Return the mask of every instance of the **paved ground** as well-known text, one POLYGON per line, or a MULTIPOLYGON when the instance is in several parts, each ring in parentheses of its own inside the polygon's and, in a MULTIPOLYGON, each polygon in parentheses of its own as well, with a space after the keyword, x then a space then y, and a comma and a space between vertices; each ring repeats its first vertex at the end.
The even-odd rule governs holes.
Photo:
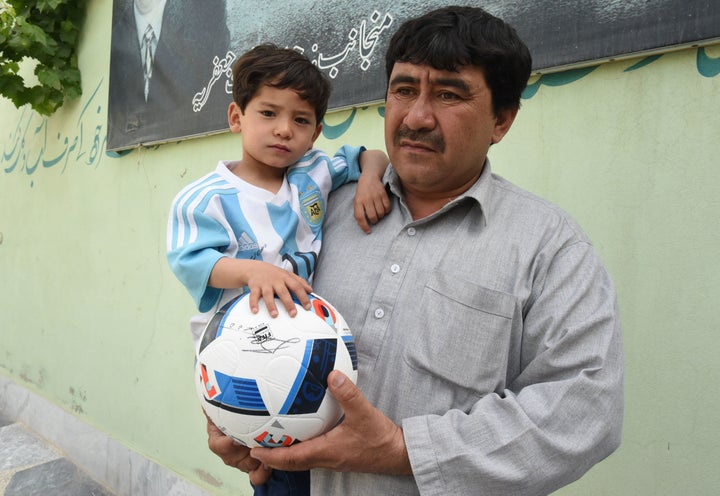
POLYGON ((90 478, 56 448, 36 435, 23 424, 7 418, 0 412, 0 496, 114 496, 114 494, 90 478))

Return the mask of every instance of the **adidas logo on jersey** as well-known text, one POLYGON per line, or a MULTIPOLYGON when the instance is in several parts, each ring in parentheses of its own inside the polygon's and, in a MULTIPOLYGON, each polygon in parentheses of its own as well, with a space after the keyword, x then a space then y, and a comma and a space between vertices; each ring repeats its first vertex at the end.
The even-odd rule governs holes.
POLYGON ((247 232, 244 232, 238 240, 238 251, 254 251, 259 249, 259 244, 249 236, 247 232))

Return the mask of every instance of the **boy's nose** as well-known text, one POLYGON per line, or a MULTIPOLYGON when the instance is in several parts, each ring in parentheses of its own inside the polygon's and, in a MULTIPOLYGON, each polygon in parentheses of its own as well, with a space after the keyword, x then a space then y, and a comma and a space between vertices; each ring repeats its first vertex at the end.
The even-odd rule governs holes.
POLYGON ((286 121, 281 119, 277 121, 275 129, 275 134, 280 137, 287 138, 291 136, 291 125, 286 121))

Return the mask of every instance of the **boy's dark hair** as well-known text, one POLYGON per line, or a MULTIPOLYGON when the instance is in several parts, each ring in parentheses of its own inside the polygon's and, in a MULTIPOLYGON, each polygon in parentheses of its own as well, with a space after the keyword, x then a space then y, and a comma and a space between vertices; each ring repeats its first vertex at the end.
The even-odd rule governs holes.
POLYGON ((243 54, 233 65, 233 99, 243 113, 249 102, 264 85, 282 89, 289 88, 297 92, 302 100, 308 101, 315 110, 317 124, 321 123, 327 109, 331 89, 329 81, 317 67, 306 57, 298 51, 287 48, 281 48, 269 42, 255 47, 243 54))
POLYGON ((463 66, 476 66, 482 70, 492 95, 493 110, 495 114, 503 110, 519 108, 521 95, 527 84, 531 71, 532 59, 528 49, 511 26, 480 8, 451 6, 429 12, 420 17, 406 21, 391 38, 386 54, 386 70, 388 82, 395 62, 428 65, 438 70, 456 71, 463 66))

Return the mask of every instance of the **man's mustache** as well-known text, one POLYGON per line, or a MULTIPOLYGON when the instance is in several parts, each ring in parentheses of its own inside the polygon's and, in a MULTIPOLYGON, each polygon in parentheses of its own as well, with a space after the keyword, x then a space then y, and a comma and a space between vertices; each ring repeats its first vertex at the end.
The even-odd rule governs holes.
POLYGON ((445 151, 445 142, 442 136, 431 131, 417 130, 413 130, 403 125, 402 127, 398 128, 394 136, 394 144, 399 145, 401 140, 406 139, 418 143, 424 144, 436 151, 442 153, 445 151))

